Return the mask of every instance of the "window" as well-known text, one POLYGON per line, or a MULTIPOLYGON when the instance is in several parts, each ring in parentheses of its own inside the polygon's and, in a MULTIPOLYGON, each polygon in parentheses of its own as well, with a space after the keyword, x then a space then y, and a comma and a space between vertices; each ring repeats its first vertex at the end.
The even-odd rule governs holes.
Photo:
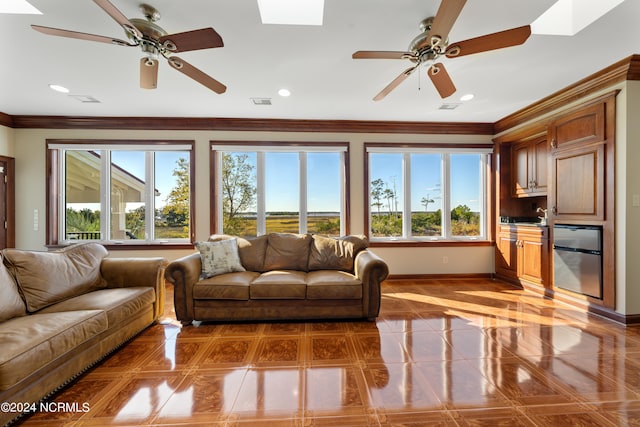
POLYGON ((347 207, 345 191, 348 187, 346 168, 348 156, 347 144, 320 143, 316 145, 303 146, 299 144, 279 143, 269 143, 259 146, 254 143, 212 142, 212 160, 215 183, 212 189, 213 211, 212 228, 214 232, 243 236, 255 236, 273 232, 314 233, 332 236, 347 234, 346 225, 347 207))
POLYGON ((368 191, 368 231, 372 240, 406 240, 429 241, 452 240, 486 240, 486 199, 488 154, 492 148, 453 146, 365 144, 368 191))
POLYGON ((94 142, 70 141, 48 141, 49 199, 48 220, 50 225, 47 240, 49 244, 63 244, 79 241, 99 241, 104 243, 125 244, 183 243, 192 242, 192 143, 132 141, 98 141, 94 142))

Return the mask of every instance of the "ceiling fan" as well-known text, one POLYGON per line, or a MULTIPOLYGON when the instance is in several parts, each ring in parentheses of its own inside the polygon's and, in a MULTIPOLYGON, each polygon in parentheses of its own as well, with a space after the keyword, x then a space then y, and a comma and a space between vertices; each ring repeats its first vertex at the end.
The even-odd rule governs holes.
POLYGON ((453 82, 442 63, 435 60, 444 55, 448 58, 453 58, 522 44, 527 40, 531 33, 530 25, 523 26, 454 43, 449 43, 448 35, 465 4, 467 0, 443 0, 435 16, 424 19, 419 26, 421 33, 412 40, 407 51, 357 51, 352 55, 352 59, 407 59, 414 63, 397 77, 372 99, 378 101, 382 99, 398 86, 422 64, 431 64, 427 70, 428 75, 441 97, 445 98, 455 93, 456 88, 453 82))
POLYGON ((167 60, 170 66, 220 95, 226 91, 226 86, 177 56, 173 56, 173 53, 220 47, 224 47, 221 36, 212 28, 206 28, 173 34, 169 34, 155 23, 161 16, 155 8, 146 4, 141 4, 140 9, 146 19, 133 18, 129 19, 108 0, 94 0, 95 3, 124 28, 129 41, 110 37, 54 28, 32 25, 33 29, 44 34, 133 47, 139 46, 146 55, 140 60, 140 88, 153 89, 157 88, 158 59, 161 55, 167 60))

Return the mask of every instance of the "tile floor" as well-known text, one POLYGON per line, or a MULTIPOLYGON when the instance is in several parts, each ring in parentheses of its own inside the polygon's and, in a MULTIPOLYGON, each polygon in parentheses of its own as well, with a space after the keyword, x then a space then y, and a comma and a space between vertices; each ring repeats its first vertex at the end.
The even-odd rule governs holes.
POLYGON ((166 317, 54 397, 56 402, 88 404, 89 411, 37 413, 21 422, 26 426, 170 425, 175 426, 318 426, 617 426, 640 425, 640 326, 624 327, 491 280, 465 280, 386 281, 383 287, 382 309, 378 321, 280 323, 206 324, 181 328, 173 316, 170 288, 166 317))

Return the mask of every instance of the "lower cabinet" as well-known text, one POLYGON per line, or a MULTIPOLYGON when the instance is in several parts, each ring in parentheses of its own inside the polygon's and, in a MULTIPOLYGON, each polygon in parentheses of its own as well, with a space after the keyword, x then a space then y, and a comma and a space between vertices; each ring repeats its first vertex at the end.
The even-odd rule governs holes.
POLYGON ((496 275, 509 281, 525 282, 542 286, 549 285, 549 243, 547 227, 501 225, 498 232, 496 246, 496 275))

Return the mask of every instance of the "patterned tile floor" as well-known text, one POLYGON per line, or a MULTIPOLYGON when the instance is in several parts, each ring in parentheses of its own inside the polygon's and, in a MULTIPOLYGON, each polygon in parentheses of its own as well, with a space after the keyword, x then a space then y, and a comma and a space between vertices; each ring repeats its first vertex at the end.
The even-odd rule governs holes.
POLYGON ((381 313, 377 321, 215 324, 180 327, 171 311, 173 294, 169 288, 167 316, 54 397, 56 402, 88 404, 88 412, 41 412, 21 421, 24 426, 104 426, 108 425, 237 426, 570 426, 617 426, 640 425, 640 326, 624 327, 491 280, 465 280, 385 281, 381 313))

